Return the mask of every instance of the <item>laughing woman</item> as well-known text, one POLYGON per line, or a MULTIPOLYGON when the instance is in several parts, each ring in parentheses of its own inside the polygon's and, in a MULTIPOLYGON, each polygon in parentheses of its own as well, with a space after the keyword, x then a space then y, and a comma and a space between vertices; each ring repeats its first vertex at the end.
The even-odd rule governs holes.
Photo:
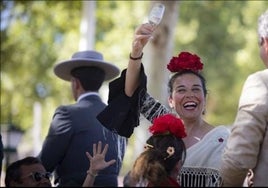
POLYGON ((122 72, 121 77, 110 83, 109 105, 98 117, 102 124, 108 128, 115 131, 124 136, 129 137, 133 133, 133 129, 139 124, 139 117, 140 113, 151 122, 157 117, 174 111, 176 115, 182 119, 184 123, 187 135, 183 140, 187 149, 187 156, 183 166, 178 177, 178 181, 180 182, 182 187, 193 186, 197 187, 212 186, 219 186, 222 184, 218 169, 221 161, 221 156, 229 134, 229 130, 224 126, 214 126, 205 121, 203 117, 205 111, 207 91, 205 78, 202 75, 203 64, 198 56, 189 52, 181 52, 178 56, 172 57, 167 65, 167 69, 172 73, 168 85, 169 98, 168 98, 169 108, 160 103, 146 92, 146 77, 142 63, 143 48, 151 38, 155 28, 148 24, 141 24, 135 31, 130 57, 127 69, 122 72), (123 105, 119 105, 124 101, 123 105))

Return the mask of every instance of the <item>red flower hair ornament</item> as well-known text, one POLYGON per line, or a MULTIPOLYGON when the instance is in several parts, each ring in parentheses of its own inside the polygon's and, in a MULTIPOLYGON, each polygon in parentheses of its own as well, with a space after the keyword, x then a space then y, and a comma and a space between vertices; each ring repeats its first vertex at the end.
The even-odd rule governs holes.
POLYGON ((194 54, 192 54, 188 52, 182 52, 177 56, 179 57, 172 57, 172 58, 167 66, 167 69, 171 72, 178 72, 184 70, 191 70, 195 72, 200 72, 203 68, 203 64, 198 56, 194 54))
POLYGON ((153 126, 152 124, 149 128, 149 131, 154 135, 161 134, 165 134, 169 133, 174 135, 174 136, 178 138, 182 138, 186 137, 186 134, 184 125, 182 121, 182 120, 171 114, 165 114, 154 119, 153 122, 153 126))

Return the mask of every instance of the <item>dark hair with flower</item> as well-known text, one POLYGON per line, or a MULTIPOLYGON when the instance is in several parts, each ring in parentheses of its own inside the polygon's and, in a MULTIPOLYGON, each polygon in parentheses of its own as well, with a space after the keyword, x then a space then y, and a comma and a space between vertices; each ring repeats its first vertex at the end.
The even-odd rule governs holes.
POLYGON ((172 72, 178 72, 184 70, 191 70, 195 72, 198 72, 202 70, 203 68, 203 64, 200 59, 200 57, 195 54, 192 54, 188 52, 182 52, 177 56, 179 57, 172 57, 168 65, 167 64, 167 69, 172 72))
POLYGON ((161 185, 175 186, 168 183, 171 176, 174 170, 179 170, 177 164, 183 165, 186 157, 186 148, 184 143, 182 139, 186 136, 184 125, 181 119, 172 114, 165 114, 154 119, 153 124, 149 128, 149 130, 152 134, 146 141, 145 149, 138 157, 135 161, 132 169, 130 173, 130 176, 133 182, 147 181, 152 186, 163 186, 161 185))
POLYGON ((184 125, 181 119, 172 114, 165 114, 154 119, 153 121, 153 125, 152 125, 149 127, 149 131, 154 135, 161 134, 167 134, 169 133, 174 135, 174 136, 178 138, 182 138, 186 137, 186 134, 184 125))

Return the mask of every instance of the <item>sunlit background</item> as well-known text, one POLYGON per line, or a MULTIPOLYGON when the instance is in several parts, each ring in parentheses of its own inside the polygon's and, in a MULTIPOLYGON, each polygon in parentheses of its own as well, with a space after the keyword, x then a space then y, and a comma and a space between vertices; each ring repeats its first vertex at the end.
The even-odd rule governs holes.
MULTIPOLYGON (((156 1, 37 1, 7 1, 1 1, 1 133, 4 144, 5 154, 2 164, 1 186, 5 186, 3 181, 7 164, 29 155, 37 155, 41 148, 42 143, 47 133, 52 116, 57 106, 75 102, 71 95, 69 83, 58 79, 53 73, 53 65, 60 61, 70 59, 73 53, 80 50, 93 49, 103 53, 105 60, 113 63, 123 70, 127 65, 134 30, 138 25, 147 21, 147 16, 151 7, 156 1), (16 132, 22 133, 15 147, 8 148, 10 134, 9 127, 16 132)), ((239 97, 244 81, 248 74, 264 68, 259 57, 259 51, 257 43, 257 17, 268 8, 268 1, 263 1, 157 1, 163 3, 166 7, 166 12, 153 40, 145 48, 143 61, 148 75, 148 91, 163 103, 167 104, 167 91, 166 87, 169 74, 165 67, 169 59, 182 51, 189 51, 199 55, 204 64, 204 74, 206 78, 209 91, 205 119, 213 125, 231 125, 235 116, 239 97)), ((121 173, 122 177, 130 169, 135 158, 142 150, 144 142, 149 135, 147 129, 150 123, 141 116, 141 124, 130 138, 121 173)), ((101 95, 106 103, 108 96, 108 82, 101 88, 101 95)))

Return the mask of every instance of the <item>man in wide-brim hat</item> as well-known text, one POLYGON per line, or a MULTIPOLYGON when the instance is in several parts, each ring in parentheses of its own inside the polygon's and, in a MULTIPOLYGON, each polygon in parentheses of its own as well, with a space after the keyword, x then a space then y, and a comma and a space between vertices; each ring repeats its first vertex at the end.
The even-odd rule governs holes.
POLYGON ((103 70, 105 74, 105 81, 115 78, 119 73, 120 72, 118 68, 114 65, 110 63, 103 60, 103 56, 101 53, 94 51, 82 51, 74 54, 70 60, 68 60, 61 62, 54 67, 54 73, 60 78, 67 81, 70 81, 72 72, 75 68, 84 67, 95 67, 99 68, 103 70))
POLYGON ((106 161, 114 159, 118 162, 100 171, 95 179, 94 186, 118 186, 117 178, 121 168, 126 145, 126 139, 106 129, 95 117, 107 106, 101 99, 98 92, 104 81, 110 80, 119 75, 119 69, 114 65, 105 61, 101 53, 94 51, 82 51, 74 54, 71 59, 61 62, 54 67, 54 73, 63 80, 70 81, 73 95, 77 103, 69 105, 63 105, 57 108, 54 114, 48 134, 44 142, 39 156, 47 171, 51 172, 56 171, 56 180, 59 186, 81 186, 85 178, 89 166, 89 162, 85 153, 88 152, 92 155, 93 150, 92 145, 100 141, 105 144, 109 144, 109 149, 106 155, 106 161))

